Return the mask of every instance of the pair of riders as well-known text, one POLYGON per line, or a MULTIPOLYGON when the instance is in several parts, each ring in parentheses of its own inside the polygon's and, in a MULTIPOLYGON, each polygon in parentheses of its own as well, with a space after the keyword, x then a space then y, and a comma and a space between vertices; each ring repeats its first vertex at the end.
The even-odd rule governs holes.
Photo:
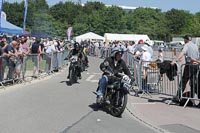
POLYGON ((111 52, 111 56, 105 59, 103 63, 100 64, 100 68, 103 72, 101 79, 99 80, 99 84, 97 92, 97 97, 96 102, 99 103, 102 101, 105 88, 106 88, 107 84, 110 84, 114 82, 115 80, 112 76, 108 76, 110 75, 106 72, 107 67, 104 62, 108 62, 109 66, 112 70, 114 73, 115 74, 119 73, 123 73, 130 77, 131 77, 131 74, 123 59, 120 57, 122 57, 122 53, 123 51, 118 47, 114 47, 116 48, 113 48, 111 52))

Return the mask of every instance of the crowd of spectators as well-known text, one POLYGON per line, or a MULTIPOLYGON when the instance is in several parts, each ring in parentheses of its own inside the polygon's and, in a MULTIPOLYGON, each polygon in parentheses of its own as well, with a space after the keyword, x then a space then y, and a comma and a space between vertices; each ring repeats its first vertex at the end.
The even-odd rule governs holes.
POLYGON ((54 39, 50 38, 47 38, 31 37, 23 35, 18 37, 19 36, 12 36, 12 38, 9 43, 8 41, 8 37, 4 34, 1 38, 0 47, 0 57, 1 55, 0 62, 0 82, 4 81, 24 78, 27 66, 27 62, 30 58, 31 59, 34 65, 33 70, 33 74, 32 76, 36 78, 40 72, 39 67, 39 63, 41 59, 45 57, 46 62, 45 66, 46 66, 45 72, 49 73, 50 72, 53 70, 57 69, 58 70, 61 66, 61 58, 62 54, 57 54, 60 53, 65 49, 65 45, 64 40, 59 39, 55 38, 54 39), (8 68, 8 72, 6 72, 6 67, 8 68), (53 53, 56 53, 54 57, 53 53), (51 62, 54 61, 54 63, 51 62))

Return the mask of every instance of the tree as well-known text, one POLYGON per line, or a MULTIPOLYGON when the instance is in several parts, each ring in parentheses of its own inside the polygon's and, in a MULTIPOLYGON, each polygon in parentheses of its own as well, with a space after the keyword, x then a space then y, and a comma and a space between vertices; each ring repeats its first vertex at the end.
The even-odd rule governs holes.
POLYGON ((178 35, 182 33, 183 31, 184 33, 184 30, 188 28, 191 25, 188 25, 188 24, 190 20, 191 15, 190 14, 188 11, 173 9, 169 10, 171 11, 166 12, 165 17, 166 15, 167 25, 168 29, 169 27, 169 32, 174 35, 178 35))
POLYGON ((22 5, 18 4, 20 3, 15 2, 11 4, 7 2, 5 2, 3 6, 3 10, 7 15, 7 20, 12 23, 20 27, 24 26, 23 25, 23 11, 24 13, 22 5))
POLYGON ((55 5, 50 8, 50 13, 53 17, 54 18, 56 19, 54 20, 58 20, 64 23, 69 24, 73 24, 74 22, 74 20, 76 17, 77 16, 81 13, 82 7, 81 5, 72 3, 73 2, 67 2, 63 3, 61 2, 55 5))
POLYGON ((125 13, 122 9, 116 6, 112 6, 110 7, 104 8, 104 9, 101 13, 102 19, 101 17, 102 21, 102 28, 104 33, 109 33, 107 32, 114 33, 121 33, 121 30, 125 27, 125 23, 123 23, 123 17, 125 13))
POLYGON ((128 12, 125 17, 126 21, 126 25, 128 30, 133 33, 140 34, 145 34, 149 35, 151 39, 164 39, 167 33, 166 25, 165 20, 165 18, 163 14, 160 9, 142 8, 137 8, 137 9, 131 12, 128 12))
POLYGON ((103 3, 99 2, 88 2, 84 5, 83 12, 89 15, 91 12, 96 11, 100 11, 104 9, 105 7, 105 5, 103 3))

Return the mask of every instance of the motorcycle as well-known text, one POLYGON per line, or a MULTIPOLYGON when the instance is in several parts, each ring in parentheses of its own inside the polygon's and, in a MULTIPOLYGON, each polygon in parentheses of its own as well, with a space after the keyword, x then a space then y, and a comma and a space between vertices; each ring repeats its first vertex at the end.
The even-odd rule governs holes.
MULTIPOLYGON (((129 91, 132 86, 132 82, 130 78, 126 75, 121 73, 114 74, 111 70, 106 70, 106 73, 110 74, 108 75, 115 79, 116 80, 112 83, 107 85, 104 92, 103 97, 103 98, 100 103, 97 103, 98 108, 100 106, 104 107, 102 108, 107 108, 109 110, 110 114, 116 117, 119 117, 123 113, 125 109, 127 104, 128 98, 127 94, 129 94, 129 91)), ((98 87, 97 90, 98 92, 98 87)))
POLYGON ((78 79, 78 73, 79 67, 78 69, 79 66, 78 65, 79 61, 78 56, 73 56, 70 58, 71 66, 70 64, 69 78, 70 83, 76 83, 78 79))

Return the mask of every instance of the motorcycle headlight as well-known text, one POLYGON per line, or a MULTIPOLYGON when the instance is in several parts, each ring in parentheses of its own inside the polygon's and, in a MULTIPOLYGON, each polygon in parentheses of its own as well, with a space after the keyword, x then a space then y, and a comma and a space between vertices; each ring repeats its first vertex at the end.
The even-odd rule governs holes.
POLYGON ((130 84, 131 80, 127 75, 125 75, 122 77, 122 81, 120 82, 130 84))
POLYGON ((124 82, 123 87, 128 88, 132 87, 131 86, 130 84, 125 83, 124 82))
POLYGON ((70 62, 74 62, 78 61, 78 57, 76 56, 72 56, 70 60, 72 61, 70 62))

